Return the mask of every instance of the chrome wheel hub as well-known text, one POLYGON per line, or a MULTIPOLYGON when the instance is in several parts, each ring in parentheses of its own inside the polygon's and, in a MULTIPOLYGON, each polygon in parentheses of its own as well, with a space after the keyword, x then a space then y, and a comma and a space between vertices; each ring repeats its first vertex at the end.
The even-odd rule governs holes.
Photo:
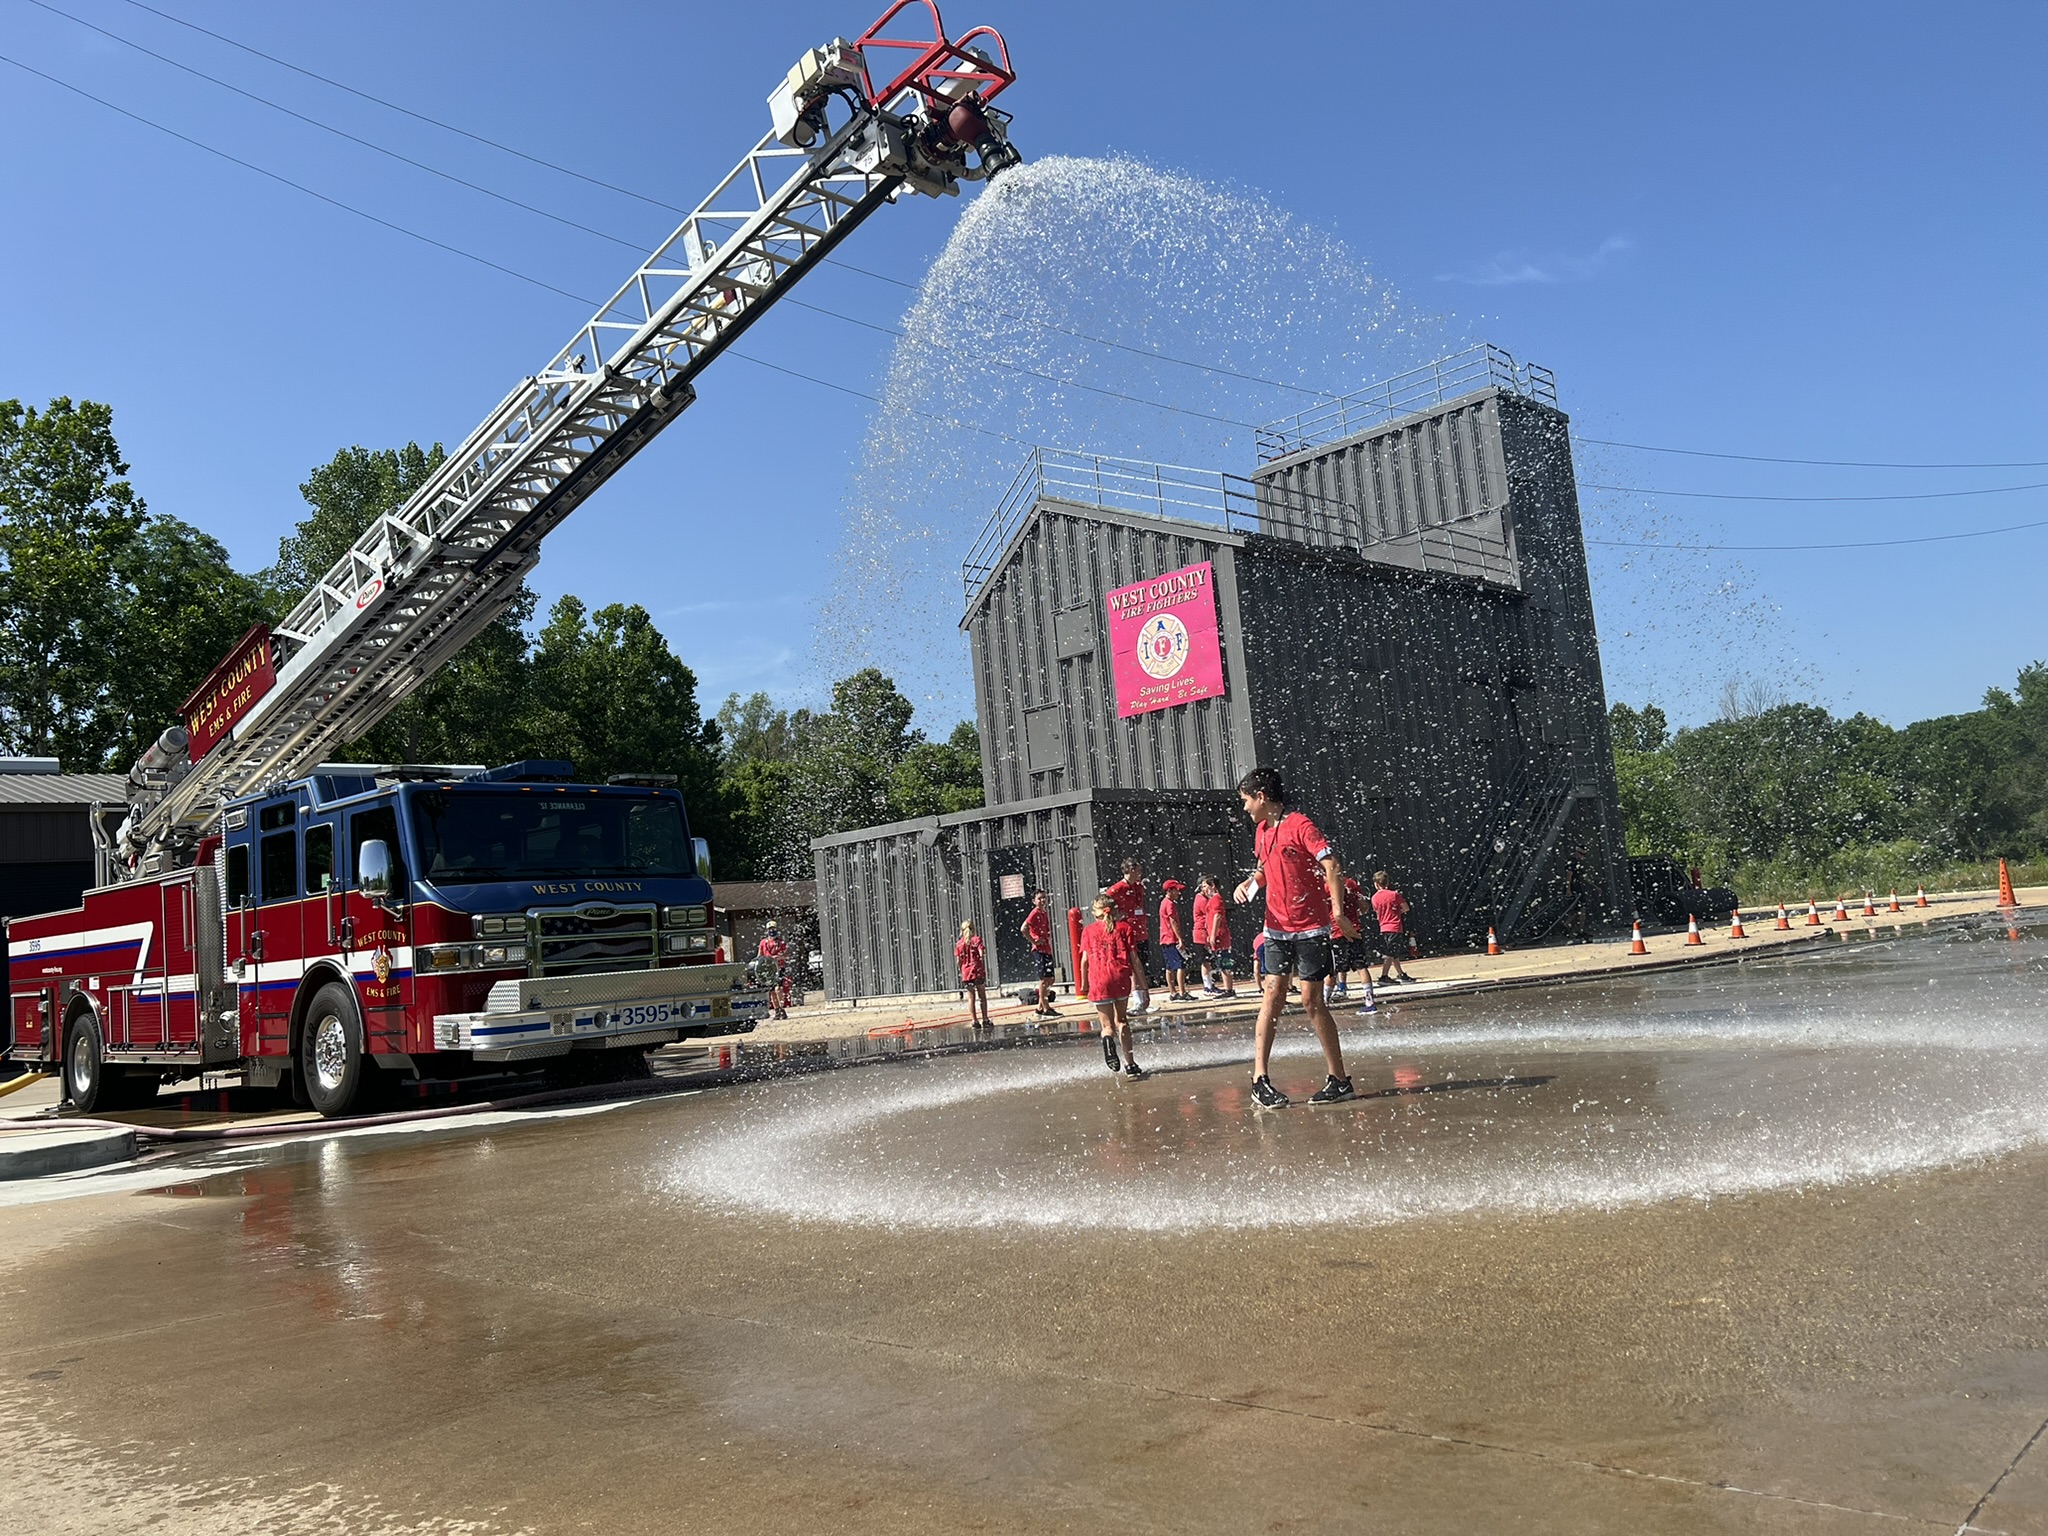
POLYGON ((94 1054, 90 1035, 82 1028, 74 1037, 70 1053, 71 1087, 74 1098, 82 1096, 91 1086, 94 1073, 94 1054))
POLYGON ((319 1019, 314 1026, 312 1057, 313 1074, 323 1090, 330 1093, 340 1089, 348 1064, 348 1054, 346 1028, 341 1018, 332 1013, 319 1019))

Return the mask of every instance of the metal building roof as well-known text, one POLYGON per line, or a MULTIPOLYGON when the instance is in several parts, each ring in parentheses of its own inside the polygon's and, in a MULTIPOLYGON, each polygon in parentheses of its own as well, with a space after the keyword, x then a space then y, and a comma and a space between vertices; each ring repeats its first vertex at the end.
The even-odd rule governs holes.
POLYGON ((126 778, 117 774, 30 774, 0 773, 0 807, 35 805, 83 806, 96 801, 116 802, 125 799, 126 778))

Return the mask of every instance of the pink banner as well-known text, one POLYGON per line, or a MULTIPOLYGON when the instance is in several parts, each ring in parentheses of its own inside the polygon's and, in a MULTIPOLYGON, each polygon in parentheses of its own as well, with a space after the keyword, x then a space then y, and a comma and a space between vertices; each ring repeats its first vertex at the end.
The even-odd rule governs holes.
POLYGON ((1212 563, 1203 562, 1111 591, 1106 597, 1110 647, 1120 719, 1225 693, 1212 563))

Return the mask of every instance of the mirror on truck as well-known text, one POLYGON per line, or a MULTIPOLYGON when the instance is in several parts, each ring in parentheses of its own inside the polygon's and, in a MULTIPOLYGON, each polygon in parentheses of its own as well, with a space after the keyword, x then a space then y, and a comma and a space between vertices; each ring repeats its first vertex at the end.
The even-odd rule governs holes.
POLYGON ((713 879, 711 854, 708 841, 701 837, 692 837, 696 871, 700 877, 708 882, 713 879))
POLYGON ((362 895, 373 901, 382 902, 391 899, 394 884, 393 863, 388 845, 380 839, 370 839, 362 843, 357 854, 357 886, 362 895))

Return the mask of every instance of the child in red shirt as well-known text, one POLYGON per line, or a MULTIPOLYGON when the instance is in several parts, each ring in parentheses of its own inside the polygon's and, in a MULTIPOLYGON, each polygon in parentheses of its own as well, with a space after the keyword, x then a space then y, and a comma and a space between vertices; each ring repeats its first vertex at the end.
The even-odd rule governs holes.
POLYGON ((1033 905, 1019 931, 1031 945, 1038 974, 1036 1017, 1060 1017, 1059 1012, 1051 1006, 1056 969, 1050 916, 1051 906, 1050 892, 1041 889, 1034 894, 1033 905))
POLYGON ((967 994, 970 1010, 970 1022, 987 1026, 990 1022, 986 990, 985 947, 982 940, 975 934, 973 921, 969 919, 961 922, 955 953, 963 991, 967 994))
POLYGON ((1149 1011, 1149 969, 1146 959, 1148 900, 1141 863, 1135 859, 1125 859, 1122 864, 1123 878, 1109 887, 1105 893, 1110 898, 1119 926, 1124 930, 1134 979, 1135 1005, 1130 1011, 1136 1015, 1149 1011))
POLYGON ((1405 969, 1405 916, 1410 908, 1404 894, 1392 887, 1388 871, 1380 870, 1373 873, 1375 890, 1370 900, 1378 932, 1378 943, 1381 959, 1379 983, 1384 986, 1391 982, 1410 983, 1413 979, 1405 969), (1390 968, 1395 974, 1390 978, 1390 968))
POLYGON ((1236 997, 1233 974, 1235 962, 1225 904, 1218 877, 1213 874, 1202 874, 1195 912, 1195 943, 1203 949, 1205 992, 1208 996, 1236 997))
POLYGON ((1104 1057, 1110 1069, 1133 1079, 1144 1075, 1132 1056, 1131 1031, 1126 1001, 1132 985, 1130 954, 1124 926, 1115 920, 1115 905, 1106 891, 1097 897, 1092 907, 1097 920, 1082 933, 1081 966, 1083 984, 1101 1022, 1104 1057), (1117 1055, 1120 1037, 1123 1056, 1121 1066, 1117 1055))
POLYGON ((1163 895, 1158 914, 1159 921, 1158 938, 1161 962, 1166 974, 1170 1000, 1193 1001, 1193 995, 1187 991, 1182 950, 1184 940, 1179 920, 1178 895, 1184 888, 1182 882, 1168 878, 1162 885, 1163 895))

